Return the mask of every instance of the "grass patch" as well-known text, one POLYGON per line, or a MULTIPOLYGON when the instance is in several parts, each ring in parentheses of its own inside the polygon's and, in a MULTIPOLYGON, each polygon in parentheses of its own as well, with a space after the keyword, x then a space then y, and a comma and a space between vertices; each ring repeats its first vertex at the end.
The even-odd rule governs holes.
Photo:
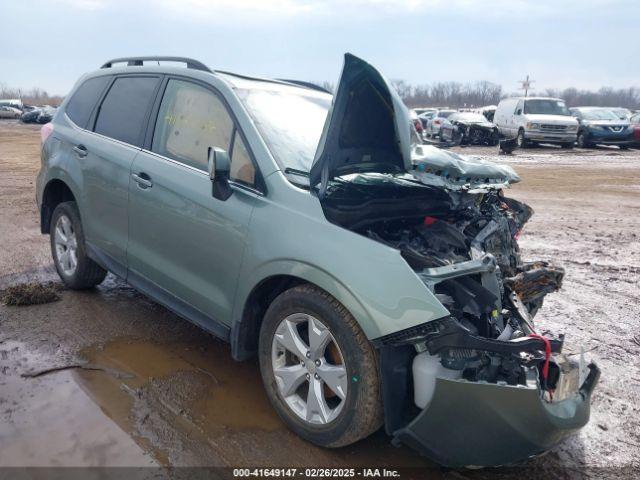
POLYGON ((61 290, 61 286, 53 282, 40 283, 38 282, 30 282, 11 286, 0 292, 0 298, 2 303, 9 306, 24 306, 42 304, 53 302, 60 299, 59 291, 61 290))

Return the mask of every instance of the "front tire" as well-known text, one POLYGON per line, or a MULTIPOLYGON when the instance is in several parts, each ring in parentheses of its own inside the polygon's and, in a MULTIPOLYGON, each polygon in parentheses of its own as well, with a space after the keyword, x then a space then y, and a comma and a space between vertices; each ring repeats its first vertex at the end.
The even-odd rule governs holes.
POLYGON ((55 267, 65 286, 71 289, 78 290, 91 288, 101 283, 108 272, 87 256, 85 241, 81 222, 76 203, 72 201, 61 203, 54 209, 51 220, 50 242, 55 267))
POLYGON ((585 133, 581 131, 578 135, 577 140, 577 146, 580 148, 590 148, 594 145, 591 145, 588 141, 585 133))
POLYGON ((516 139, 517 144, 518 148, 524 148, 526 145, 526 141, 525 134, 523 129, 519 129, 516 139))
POLYGON ((260 367, 265 388, 272 405, 288 427, 305 440, 324 447, 339 447, 353 443, 371 434, 382 425, 383 417, 377 361, 374 349, 351 314, 338 301, 322 290, 306 283, 286 291, 277 297, 268 308, 261 328, 259 346, 260 367))

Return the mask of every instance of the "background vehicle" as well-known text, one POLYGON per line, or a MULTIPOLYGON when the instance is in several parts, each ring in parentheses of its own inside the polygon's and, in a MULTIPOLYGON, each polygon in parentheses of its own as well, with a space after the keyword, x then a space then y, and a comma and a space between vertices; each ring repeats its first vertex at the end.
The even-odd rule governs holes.
POLYGON ((5 106, 0 106, 0 118, 5 119, 16 119, 20 117, 22 113, 19 109, 13 107, 5 106))
POLYGON ((427 125, 425 129, 425 133, 427 137, 436 138, 440 137, 441 127, 445 119, 447 119, 451 114, 456 113, 456 110, 438 110, 433 116, 432 118, 427 121, 427 125))
POLYGON ((498 145, 499 139, 499 135, 498 128, 492 123, 487 120, 485 116, 479 113, 465 112, 457 112, 450 115, 442 124, 440 136, 443 141, 450 141, 460 144, 487 145, 494 146, 498 145))
POLYGON ((485 117, 488 121, 493 122, 494 120, 495 110, 496 112, 497 106, 495 105, 489 105, 480 108, 476 110, 478 114, 479 113, 480 113, 485 116, 485 117))
POLYGON ((42 127, 42 167, 36 182, 42 233, 49 233, 54 266, 67 288, 88 289, 102 282, 108 270, 183 317, 231 343, 232 356, 240 361, 257 354, 265 390, 274 408, 289 428, 306 440, 325 447, 347 446, 384 426, 389 434, 446 465, 499 465, 528 457, 547 449, 585 424, 600 370, 593 364, 585 366, 560 355, 564 339, 537 336, 532 318, 542 305, 545 295, 560 288, 564 271, 545 262, 523 263, 517 243, 518 232, 533 213, 529 207, 502 194, 502 189, 520 179, 510 167, 462 157, 431 146, 413 144, 409 112, 383 76, 367 63, 347 53, 335 98, 315 86, 215 72, 195 60, 172 57, 140 57, 112 60, 80 80, 50 124, 42 127), (184 62, 188 67, 144 65, 144 61, 184 62))
POLYGON ((420 120, 424 129, 426 129, 429 120, 433 118, 436 113, 435 109, 434 111, 430 111, 420 114, 419 117, 420 120))
POLYGON ((630 123, 631 123, 634 129, 634 147, 640 147, 640 113, 635 113, 630 119, 630 123))
POLYGON ((33 107, 23 113, 20 118, 23 123, 36 123, 39 116, 42 110, 41 108, 37 107, 33 107))
POLYGON ((39 110, 38 115, 35 121, 40 124, 44 124, 50 122, 55 114, 57 108, 49 106, 44 106, 39 110))
POLYGON ((422 136, 423 129, 424 129, 421 121, 418 115, 417 111, 412 109, 413 110, 409 110, 410 118, 415 128, 418 135, 422 136))
POLYGON ((517 137, 519 147, 525 146, 529 142, 534 142, 558 144, 565 148, 573 148, 577 136, 578 124, 576 119, 572 117, 563 100, 555 98, 539 97, 512 97, 501 100, 495 112, 494 121, 502 135, 509 138, 517 137))
POLYGON ((577 145, 582 148, 588 148, 597 145, 616 145, 623 149, 628 148, 633 142, 634 129, 629 120, 622 120, 609 109, 598 107, 578 107, 570 109, 571 113, 578 119, 579 125, 577 140, 577 145))

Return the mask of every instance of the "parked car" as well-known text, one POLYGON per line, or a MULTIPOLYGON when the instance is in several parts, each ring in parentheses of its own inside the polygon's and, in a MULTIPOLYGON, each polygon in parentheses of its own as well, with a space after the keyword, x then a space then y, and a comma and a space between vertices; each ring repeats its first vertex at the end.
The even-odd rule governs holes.
POLYGON ((427 125, 425 129, 425 133, 427 137, 436 138, 440 138, 441 127, 443 123, 451 114, 456 113, 456 110, 438 110, 433 116, 432 118, 427 121, 427 125))
POLYGON ((582 148, 588 148, 597 145, 617 145, 622 149, 626 149, 634 143, 634 129, 629 120, 622 120, 614 113, 608 109, 600 107, 577 107, 570 109, 571 113, 578 119, 579 125, 577 140, 577 145, 582 148))
POLYGON ((482 107, 477 110, 478 113, 480 113, 485 116, 485 117, 488 121, 493 122, 494 120, 495 111, 497 110, 497 106, 495 105, 491 105, 483 107, 482 107))
POLYGON ((494 122, 498 127, 501 135, 510 138, 516 137, 518 146, 522 147, 529 143, 545 143, 558 144, 565 148, 573 148, 577 137, 578 123, 576 119, 572 117, 563 100, 555 98, 539 97, 510 97, 500 101, 495 113, 494 122))
POLYGON ((487 145, 494 146, 498 145, 500 137, 497 126, 488 121, 485 116, 479 113, 465 112, 458 112, 450 115, 442 124, 440 136, 443 141, 448 141, 460 144, 487 145))
POLYGON ((409 110, 409 111, 411 122, 416 130, 417 134, 421 137, 422 137, 423 127, 422 122, 421 122, 417 112, 413 109, 409 110))
POLYGON ((502 465, 542 452, 583 426, 589 418, 590 396, 600 375, 598 368, 561 355, 564 338, 537 335, 532 317, 540 309, 545 295, 560 288, 564 270, 544 262, 522 262, 516 239, 533 211, 523 203, 503 196, 502 189, 520 179, 510 167, 469 159, 431 146, 413 143, 409 113, 397 93, 374 67, 347 53, 335 97, 312 86, 213 71, 196 60, 171 57, 141 57, 112 60, 80 79, 51 122, 42 127, 42 165, 36 183, 42 233, 49 234, 55 268, 68 289, 87 289, 102 282, 108 270, 183 317, 231 343, 231 353, 237 361, 257 356, 267 396, 285 424, 306 440, 325 447, 339 447, 358 441, 384 426, 391 436, 446 465, 502 465), (144 61, 183 61, 187 67, 144 65, 144 61))
POLYGON ((26 111, 22 114, 20 118, 23 123, 36 123, 40 114, 42 110, 38 107, 34 107, 26 111))
POLYGON ((37 123, 42 124, 43 124, 47 123, 51 121, 56 111, 56 107, 46 106, 41 109, 40 110, 36 119, 37 123))
POLYGON ((425 131, 429 120, 433 118, 437 112, 438 111, 433 111, 425 112, 421 114, 419 114, 419 118, 422 124, 423 128, 425 131))
POLYGON ((7 106, 0 106, 0 119, 15 119, 19 118, 22 112, 18 109, 13 107, 7 106))
POLYGON ((637 148, 640 147, 640 113, 635 113, 630 119, 630 123, 631 123, 634 129, 634 144, 633 146, 637 148))

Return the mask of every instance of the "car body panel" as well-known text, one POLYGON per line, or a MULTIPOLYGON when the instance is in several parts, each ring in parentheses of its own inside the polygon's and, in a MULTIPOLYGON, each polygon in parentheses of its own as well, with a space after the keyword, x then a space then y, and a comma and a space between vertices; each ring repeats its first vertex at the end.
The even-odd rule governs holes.
POLYGON ((216 321, 229 325, 238 276, 245 251, 250 217, 255 204, 254 194, 237 192, 224 202, 211 197, 211 182, 207 173, 143 150, 135 157, 131 172, 138 175, 145 174, 154 185, 146 188, 131 180, 129 188, 129 231, 127 249, 127 263, 129 271, 143 277, 161 287, 216 321))
POLYGON ((322 181, 327 181, 338 175, 367 171, 371 172, 388 171, 409 171, 411 167, 411 145, 409 125, 411 121, 409 111, 388 81, 371 65, 352 55, 346 53, 343 69, 334 98, 326 119, 325 124, 310 172, 310 183, 313 187, 322 181), (381 146, 381 138, 385 139, 385 144, 381 146), (386 121, 393 124, 393 133, 390 126, 386 121), (375 111, 363 110, 375 107, 375 111))
POLYGON ((451 190, 470 190, 492 188, 505 188, 512 184, 519 182, 520 178, 510 166, 497 164, 479 159, 466 158, 452 152, 428 145, 417 145, 413 151, 413 161, 415 168, 413 174, 424 184, 447 188, 451 190))
POLYGON ((276 172, 265 179, 270 195, 261 199, 252 216, 248 242, 248 253, 240 275, 234 320, 241 318, 245 302, 253 288, 264 280, 277 275, 289 275, 306 280, 323 288, 341 302, 354 316, 369 339, 373 339, 413 326, 448 315, 447 311, 401 257, 398 251, 358 234, 328 222, 325 218, 318 198, 291 184, 281 172, 276 172), (286 235, 268 235, 274 225, 286 235), (384 270, 384 282, 378 274, 384 270))
POLYGON ((568 398, 554 403, 547 403, 543 401, 537 388, 472 382, 437 377, 434 395, 430 404, 406 427, 394 433, 395 440, 411 446, 441 464, 451 467, 474 467, 499 466, 524 460, 549 449, 587 423, 590 415, 590 396, 600 376, 599 368, 591 363, 588 375, 580 389, 568 398))

